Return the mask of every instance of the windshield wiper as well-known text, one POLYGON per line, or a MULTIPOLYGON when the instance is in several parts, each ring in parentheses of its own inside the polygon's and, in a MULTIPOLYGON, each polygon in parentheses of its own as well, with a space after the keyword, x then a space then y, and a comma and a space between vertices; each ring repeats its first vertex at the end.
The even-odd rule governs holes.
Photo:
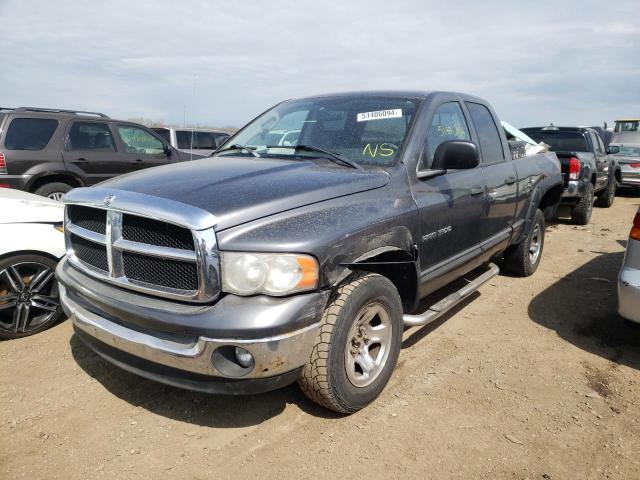
POLYGON ((244 151, 249 153, 255 157, 261 157, 261 155, 255 151, 257 147, 253 147, 243 146, 238 144, 234 144, 221 150, 214 152, 214 154, 221 153, 226 151, 237 150, 244 151))
POLYGON ((268 146, 265 148, 285 148, 297 150, 302 150, 312 152, 316 152, 323 153, 327 159, 335 163, 340 163, 349 167, 357 169, 362 170, 361 166, 355 162, 346 158, 341 157, 339 153, 332 152, 316 146, 308 144, 297 144, 299 145, 283 146, 268 146))

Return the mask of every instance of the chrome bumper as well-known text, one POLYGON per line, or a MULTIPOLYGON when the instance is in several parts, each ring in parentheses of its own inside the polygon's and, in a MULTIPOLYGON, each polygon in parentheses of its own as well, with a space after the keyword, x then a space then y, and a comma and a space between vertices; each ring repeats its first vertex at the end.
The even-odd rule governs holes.
POLYGON ((302 366, 306 363, 313 347, 319 323, 288 333, 266 338, 250 339, 217 339, 205 337, 187 337, 162 333, 155 335, 128 328, 93 313, 74 302, 67 294, 64 286, 60 284, 60 299, 75 328, 111 347, 148 361, 188 372, 224 378, 249 379, 266 378, 284 374, 302 366), (221 346, 239 346, 253 354, 255 362, 251 371, 241 376, 226 375, 216 369, 212 361, 212 355, 221 346))
POLYGON ((640 324, 640 271, 626 266, 620 271, 618 282, 618 312, 623 318, 640 324))

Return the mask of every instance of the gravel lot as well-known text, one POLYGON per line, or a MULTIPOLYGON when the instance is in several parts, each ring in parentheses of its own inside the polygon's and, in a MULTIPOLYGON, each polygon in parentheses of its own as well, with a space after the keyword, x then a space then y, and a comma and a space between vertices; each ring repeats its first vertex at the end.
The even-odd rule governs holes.
POLYGON ((541 268, 533 277, 522 279, 499 276, 481 288, 480 292, 437 324, 407 331, 397 371, 379 400, 365 410, 348 417, 336 416, 308 402, 295 385, 269 394, 241 398, 209 396, 166 387, 124 372, 95 356, 74 337, 69 321, 31 338, 0 342, 0 477, 8 479, 169 478, 427 478, 486 478, 533 479, 640 478, 640 329, 626 325, 616 316, 616 280, 633 215, 640 201, 640 195, 626 194, 609 210, 595 209, 591 225, 581 228, 562 222, 549 226, 541 268))

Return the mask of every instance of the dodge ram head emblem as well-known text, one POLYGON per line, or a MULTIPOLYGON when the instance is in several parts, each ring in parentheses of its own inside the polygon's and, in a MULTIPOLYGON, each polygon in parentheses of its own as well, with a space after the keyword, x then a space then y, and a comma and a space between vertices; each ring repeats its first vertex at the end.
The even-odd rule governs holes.
POLYGON ((103 202, 106 207, 110 206, 113 201, 116 197, 115 195, 109 195, 104 198, 103 202))

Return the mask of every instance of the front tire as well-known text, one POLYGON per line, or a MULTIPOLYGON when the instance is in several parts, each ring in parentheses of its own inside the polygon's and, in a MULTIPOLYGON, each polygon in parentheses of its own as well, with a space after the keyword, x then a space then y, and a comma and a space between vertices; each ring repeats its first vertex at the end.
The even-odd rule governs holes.
POLYGON ((616 189, 616 182, 615 178, 611 178, 606 188, 597 194, 595 205, 600 208, 609 208, 613 205, 615 197, 616 189))
POLYGON ((545 221, 543 213, 538 209, 534 218, 534 222, 528 235, 518 244, 510 247, 505 251, 504 258, 503 269, 507 272, 517 276, 524 277, 532 275, 537 269, 540 263, 544 246, 545 234, 545 221))
POLYGON ((27 254, 5 258, 0 261, 0 339, 11 339, 23 337, 35 334, 45 330, 56 324, 61 318, 63 313, 59 300, 59 291, 57 281, 54 274, 57 262, 47 256, 27 254))
POLYGON ((340 413, 353 413, 363 408, 377 398, 388 382, 396 365, 401 346, 403 328, 401 299, 393 283, 382 275, 365 273, 350 278, 336 290, 323 314, 320 327, 308 362, 304 367, 298 382, 305 395, 313 401, 325 407, 340 413))

